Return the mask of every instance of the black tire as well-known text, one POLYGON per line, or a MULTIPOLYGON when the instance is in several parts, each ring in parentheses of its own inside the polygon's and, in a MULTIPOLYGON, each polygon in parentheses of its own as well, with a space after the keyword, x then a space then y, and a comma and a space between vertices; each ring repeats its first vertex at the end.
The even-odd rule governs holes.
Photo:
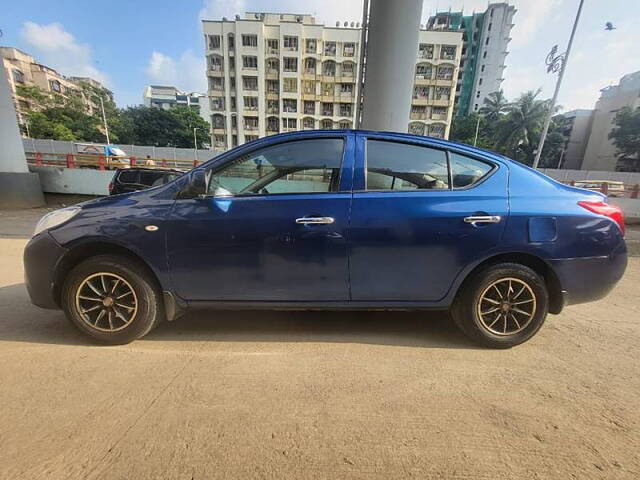
MULTIPOLYGON (((101 343, 114 345, 127 344, 146 335, 160 322, 164 315, 163 301, 158 287, 155 280, 144 265, 127 256, 108 254, 95 256, 85 260, 72 269, 66 278, 62 287, 61 303, 67 317, 76 328, 101 343), (113 315, 116 331, 103 331, 109 328, 105 323, 104 318, 95 323, 99 328, 90 324, 86 318, 87 312, 84 317, 78 307, 82 307, 81 301, 76 298, 79 288, 88 288, 84 282, 87 278, 100 273, 115 275, 106 279, 119 277, 122 282, 118 288, 132 289, 134 293, 131 297, 130 305, 135 305, 135 310, 128 325, 123 318, 122 323, 113 315)), ((106 308, 100 301, 88 305, 96 305, 99 311, 117 307, 106 308)), ((119 313, 129 314, 129 310, 118 307, 119 313)), ((101 277, 95 277, 96 282, 99 286, 101 277)), ((108 318, 108 323, 112 324, 110 312, 108 318)), ((95 294, 95 298, 104 298, 95 294)))
MULTIPOLYGON (((513 263, 502 263, 490 266, 478 272, 464 282, 451 309, 451 314, 458 327, 475 342, 487 347, 496 348, 510 348, 526 341, 536 334, 543 324, 548 313, 549 299, 545 282, 535 271, 524 265, 513 263), (510 300, 507 295, 508 290, 504 285, 511 285, 508 279, 513 279, 514 290, 518 290, 524 283, 530 288, 524 290, 525 298, 510 300), (515 302, 526 300, 529 296, 535 299, 524 310, 533 315, 525 322, 528 316, 515 312, 509 313, 509 308, 513 308, 515 302), (487 298, 487 293, 494 283, 499 282, 494 296, 480 304, 481 298, 487 298), (481 316, 480 311, 491 312, 491 307, 498 308, 497 312, 481 316), (489 323, 500 314, 496 327, 489 323), (506 333, 494 332, 504 327, 506 333), (507 328, 512 329, 513 333, 508 333, 507 328), (519 318, 522 325, 517 323, 519 318)), ((512 299, 517 292, 509 294, 512 299)), ((520 304, 515 307, 521 309, 520 304)))

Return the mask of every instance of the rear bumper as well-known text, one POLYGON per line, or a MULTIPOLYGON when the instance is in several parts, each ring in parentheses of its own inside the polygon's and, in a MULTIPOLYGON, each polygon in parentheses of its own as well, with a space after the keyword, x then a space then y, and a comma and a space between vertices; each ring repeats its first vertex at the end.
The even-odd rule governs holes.
POLYGON ((561 259, 551 260, 549 262, 556 274, 560 283, 564 305, 578 304, 598 300, 605 297, 615 286, 622 277, 625 271, 627 263, 627 255, 626 246, 623 241, 610 256, 561 259))
POLYGON ((67 250, 60 246, 51 236, 48 232, 43 232, 30 240, 25 248, 24 255, 25 284, 32 303, 39 307, 51 309, 58 309, 60 308, 55 299, 55 288, 54 281, 56 268, 60 260, 67 250))

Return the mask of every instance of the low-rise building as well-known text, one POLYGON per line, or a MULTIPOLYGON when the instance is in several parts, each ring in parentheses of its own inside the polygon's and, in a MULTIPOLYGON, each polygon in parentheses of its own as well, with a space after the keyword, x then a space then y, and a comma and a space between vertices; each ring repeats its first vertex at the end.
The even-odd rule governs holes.
POLYGON ((206 94, 194 92, 183 92, 173 86, 167 86, 151 85, 144 88, 143 97, 143 104, 148 107, 152 107, 168 109, 178 106, 182 106, 190 108, 198 112, 203 119, 209 123, 211 122, 208 98, 206 94))
POLYGON ((20 92, 20 87, 37 87, 41 93, 48 97, 59 95, 66 98, 73 96, 80 99, 87 113, 91 115, 100 109, 99 101, 93 93, 98 92, 106 98, 113 99, 112 92, 105 88, 99 81, 86 77, 68 77, 61 74, 54 69, 36 62, 32 56, 14 47, 0 47, 0 54, 15 104, 19 120, 22 124, 24 115, 28 110, 39 110, 45 105, 34 96, 23 96, 20 92), (91 87, 94 91, 90 92, 91 87))

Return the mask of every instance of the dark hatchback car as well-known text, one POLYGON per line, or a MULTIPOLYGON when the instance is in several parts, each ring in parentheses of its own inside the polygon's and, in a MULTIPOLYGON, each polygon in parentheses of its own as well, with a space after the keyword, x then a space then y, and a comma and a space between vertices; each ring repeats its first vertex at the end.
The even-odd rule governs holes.
POLYGON ((186 310, 200 308, 347 309, 449 309, 455 322, 469 337, 486 346, 505 348, 527 341, 541 328, 548 312, 559 313, 565 305, 600 299, 611 290, 624 273, 627 261, 622 213, 600 193, 567 186, 507 158, 463 145, 415 135, 358 131, 306 131, 268 137, 230 150, 170 183, 139 192, 103 198, 51 213, 42 219, 25 251, 26 284, 33 303, 44 308, 61 308, 76 327, 99 341, 115 344, 129 342, 149 333, 162 319, 174 320, 186 310))
POLYGON ((112 195, 137 191, 152 187, 166 184, 171 182, 183 174, 182 170, 159 167, 132 167, 124 169, 117 169, 109 186, 109 194, 112 195))

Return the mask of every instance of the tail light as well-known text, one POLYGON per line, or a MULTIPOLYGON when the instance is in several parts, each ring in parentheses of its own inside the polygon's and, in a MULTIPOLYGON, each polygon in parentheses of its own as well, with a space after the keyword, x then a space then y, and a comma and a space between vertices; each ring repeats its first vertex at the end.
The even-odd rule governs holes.
POLYGON ((625 230, 624 215, 622 210, 618 207, 602 201, 579 201, 578 204, 582 207, 597 214, 605 216, 616 222, 624 236, 625 230))
POLYGON ((108 186, 108 189, 109 193, 113 193, 112 192, 114 186, 113 182, 110 182, 108 186))

